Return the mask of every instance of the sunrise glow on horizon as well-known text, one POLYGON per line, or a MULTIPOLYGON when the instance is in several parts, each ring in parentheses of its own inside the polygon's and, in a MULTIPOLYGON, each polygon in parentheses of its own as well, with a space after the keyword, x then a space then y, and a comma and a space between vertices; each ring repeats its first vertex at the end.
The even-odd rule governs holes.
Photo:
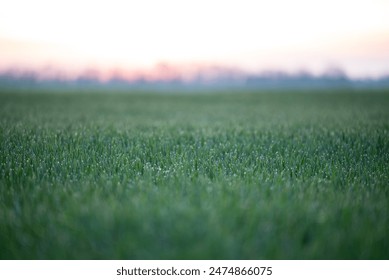
POLYGON ((313 1, 304 0, 290 1, 250 1, 246 0, 232 1, 121 1, 117 0, 103 1, 46 1, 0 0, 0 71, 12 68, 25 69, 50 69, 56 69, 77 75, 89 69, 107 73, 119 68, 131 76, 148 69, 154 69, 152 75, 169 78, 175 70, 168 67, 158 67, 161 63, 185 69, 186 73, 211 65, 217 65, 254 72, 269 69, 285 70, 290 72, 304 70, 319 74, 329 67, 339 67, 352 77, 377 77, 389 74, 389 1, 380 0, 340 1, 333 0, 313 1))

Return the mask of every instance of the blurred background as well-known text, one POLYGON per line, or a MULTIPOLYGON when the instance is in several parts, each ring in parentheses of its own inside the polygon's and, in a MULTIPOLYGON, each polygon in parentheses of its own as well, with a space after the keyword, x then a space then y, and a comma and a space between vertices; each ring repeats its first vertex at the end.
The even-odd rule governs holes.
POLYGON ((333 0, 261 1, 244 0, 218 1, 178 1, 174 0, 160 1, 132 1, 110 0, 94 1, 2 0, 0 14, 0 74, 2 83, 23 83, 61 82, 83 84, 139 85, 161 83, 170 85, 185 84, 208 84, 271 86, 276 81, 278 85, 309 84, 322 85, 329 81, 339 83, 362 81, 388 84, 389 66, 389 2, 384 0, 337 1, 333 0))

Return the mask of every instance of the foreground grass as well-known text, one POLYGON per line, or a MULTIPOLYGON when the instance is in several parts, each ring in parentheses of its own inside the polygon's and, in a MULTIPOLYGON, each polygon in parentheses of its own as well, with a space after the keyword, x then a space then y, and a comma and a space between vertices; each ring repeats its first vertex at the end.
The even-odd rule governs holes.
POLYGON ((355 92, 255 93, 182 95, 85 93, 26 93, 5 91, 0 94, 0 258, 7 259, 264 259, 389 259, 389 187, 389 92, 355 92))

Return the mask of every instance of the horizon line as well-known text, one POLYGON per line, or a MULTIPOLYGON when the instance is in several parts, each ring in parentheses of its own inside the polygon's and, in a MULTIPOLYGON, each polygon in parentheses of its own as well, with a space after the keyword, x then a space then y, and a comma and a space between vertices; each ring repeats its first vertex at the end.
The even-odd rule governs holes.
POLYGON ((210 82, 225 79, 236 80, 246 80, 251 77, 272 78, 300 78, 304 77, 313 79, 324 78, 339 78, 350 81, 367 80, 380 80, 389 78, 389 72, 378 76, 366 75, 358 77, 353 77, 340 67, 336 66, 329 66, 321 72, 313 71, 303 68, 293 71, 289 71, 281 68, 275 69, 262 69, 255 71, 244 70, 238 67, 213 64, 192 64, 178 65, 162 62, 149 69, 136 68, 134 69, 129 69, 114 67, 104 70, 100 67, 88 67, 78 71, 68 71, 60 67, 49 66, 41 67, 21 67, 15 66, 0 68, 0 76, 15 79, 22 78, 29 78, 38 81, 59 81, 68 82, 80 80, 87 80, 105 83, 115 80, 125 81, 129 83, 134 83, 142 81, 151 83, 156 82, 165 82, 180 81, 184 83, 203 82, 210 82))

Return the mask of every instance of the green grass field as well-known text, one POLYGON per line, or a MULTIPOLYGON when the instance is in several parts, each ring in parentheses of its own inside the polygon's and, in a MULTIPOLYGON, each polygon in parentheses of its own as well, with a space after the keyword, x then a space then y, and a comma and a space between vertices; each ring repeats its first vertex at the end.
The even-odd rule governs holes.
POLYGON ((198 94, 49 92, 14 92, 3 90, 0 94, 0 259, 389 259, 389 91, 347 91, 207 93, 198 94))

